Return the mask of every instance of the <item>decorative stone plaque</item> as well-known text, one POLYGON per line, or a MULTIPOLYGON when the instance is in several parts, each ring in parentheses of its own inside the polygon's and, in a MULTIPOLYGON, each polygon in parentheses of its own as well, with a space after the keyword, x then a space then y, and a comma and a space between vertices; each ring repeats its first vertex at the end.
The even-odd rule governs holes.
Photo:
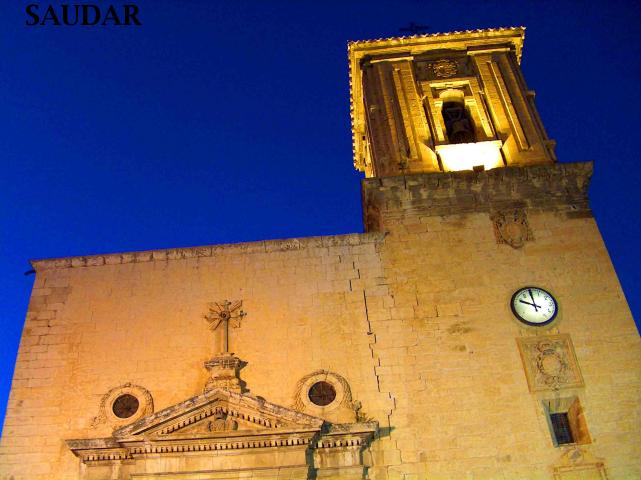
POLYGON ((553 466, 553 475, 554 480, 607 480, 608 478, 603 460, 596 457, 586 449, 576 446, 569 446, 563 453, 557 465, 553 466))
POLYGON ((571 340, 568 334, 518 338, 517 341, 530 391, 533 392, 555 390, 566 388, 576 388, 584 385, 571 340))
POLYGON ((507 244, 514 248, 521 248, 525 242, 533 239, 532 231, 529 226, 525 210, 519 208, 510 210, 494 212, 490 217, 493 223, 497 243, 502 244, 507 244))
POLYGON ((453 76, 457 74, 458 70, 457 64, 453 61, 449 59, 443 59, 435 62, 431 64, 431 66, 434 76, 438 78, 448 78, 453 76))

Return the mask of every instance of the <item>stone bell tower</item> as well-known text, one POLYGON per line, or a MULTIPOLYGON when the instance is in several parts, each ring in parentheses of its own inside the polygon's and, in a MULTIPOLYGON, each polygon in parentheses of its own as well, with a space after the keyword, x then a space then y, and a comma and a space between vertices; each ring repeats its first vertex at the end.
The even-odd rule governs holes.
POLYGON ((528 90, 519 67, 524 36, 524 28, 511 28, 351 43, 350 50, 352 93, 353 137, 355 166, 369 177, 381 177, 411 173, 468 170, 486 170, 504 166, 555 163, 554 144, 547 136, 533 102, 534 93, 528 90))
MULTIPOLYGON (((488 211, 508 235, 505 242, 522 244, 530 235, 523 211, 510 211, 562 195, 566 184, 587 186, 591 164, 557 166, 554 150, 555 142, 549 139, 534 104, 534 92, 528 89, 519 66, 524 38, 524 28, 502 28, 356 42, 349 45, 354 161, 355 167, 367 175, 362 187, 365 231, 388 231, 395 222, 407 222, 408 215, 438 215, 476 211, 488 211), (560 180, 544 187, 555 191, 545 193, 539 187, 536 196, 526 192, 536 185, 544 186, 543 178, 550 175, 560 180), (477 187, 451 185, 468 177, 462 172, 476 172, 477 187), (531 179, 514 183, 516 172, 531 179), (499 172, 506 167, 520 167, 505 174, 499 172), (404 178, 401 191, 396 189, 399 178, 404 178), (511 219, 507 224, 503 216, 506 208, 511 219), (514 189, 522 192, 513 196, 514 189)), ((572 198, 570 211, 587 209, 586 190, 569 188, 566 197, 572 198)))
POLYGON ((559 163, 520 70, 524 28, 502 28, 354 42, 349 45, 354 164, 363 173, 362 192, 365 232, 386 232, 378 250, 383 273, 370 290, 387 296, 375 299, 366 289, 367 310, 376 339, 372 347, 382 390, 397 402, 388 424, 405 426, 393 433, 401 459, 414 459, 398 468, 412 478, 552 478, 556 480, 630 478, 640 474, 638 439, 639 422, 616 419, 640 418, 641 401, 629 397, 641 378, 641 342, 588 203, 588 189, 592 171, 592 162, 559 163), (447 446, 451 451, 428 452, 426 445, 447 446), (541 314, 546 320, 531 320, 541 314))

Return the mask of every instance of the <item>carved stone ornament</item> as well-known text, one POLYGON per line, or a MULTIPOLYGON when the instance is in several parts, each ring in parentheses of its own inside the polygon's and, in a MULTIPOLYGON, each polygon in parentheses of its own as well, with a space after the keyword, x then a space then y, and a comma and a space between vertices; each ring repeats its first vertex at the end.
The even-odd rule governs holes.
POLYGON ((553 470, 554 480, 573 480, 577 479, 596 480, 607 480, 608 478, 603 460, 594 456, 587 448, 576 446, 566 447, 557 464, 553 466, 553 470))
POLYGON ((458 68, 456 62, 448 59, 443 59, 432 63, 431 68, 435 77, 440 78, 448 78, 453 76, 458 73, 458 68))
POLYGON ((239 328, 241 320, 246 314, 241 308, 242 304, 242 300, 232 302, 227 300, 220 302, 213 302, 208 305, 208 312, 203 316, 209 323, 211 330, 215 331, 220 326, 222 327, 223 337, 223 353, 229 353, 229 329, 230 323, 233 328, 239 328))
POLYGON ((498 244, 507 244, 514 248, 520 248, 528 241, 533 240, 533 236, 528 223, 525 210, 516 208, 506 211, 498 211, 493 213, 490 217, 493 222, 496 239, 498 244))
POLYGON ((242 361, 232 353, 226 353, 214 357, 210 360, 205 362, 205 366, 210 373, 210 377, 208 380, 204 390, 206 392, 218 388, 222 388, 241 393, 242 389, 241 382, 239 375, 239 371, 242 361))
POLYGON ((517 341, 530 391, 532 392, 556 390, 567 388, 578 388, 584 385, 571 340, 568 334, 518 338, 517 341))
POLYGON ((92 421, 92 427, 96 427, 103 423, 108 423, 115 429, 134 422, 146 415, 153 413, 154 409, 153 399, 149 391, 143 387, 129 383, 127 383, 109 390, 106 394, 102 396, 99 408, 99 413, 92 421), (122 399, 129 399, 133 400, 133 409, 130 409, 126 417, 122 414, 118 415, 117 407, 122 399))
POLYGON ((239 422, 233 418, 229 411, 221 408, 216 410, 215 412, 207 421, 199 422, 182 430, 182 433, 199 434, 206 434, 212 432, 229 432, 238 430, 239 426, 239 422))
POLYGON ((205 387, 205 392, 218 388, 222 388, 241 393, 242 389, 239 372, 242 362, 229 351, 229 331, 230 323, 233 328, 239 328, 241 320, 246 314, 241 308, 242 304, 242 300, 232 302, 227 300, 220 302, 213 302, 208 305, 208 313, 203 316, 209 323, 211 330, 215 331, 220 328, 222 335, 222 353, 218 354, 204 364, 210 374, 210 376, 205 387))

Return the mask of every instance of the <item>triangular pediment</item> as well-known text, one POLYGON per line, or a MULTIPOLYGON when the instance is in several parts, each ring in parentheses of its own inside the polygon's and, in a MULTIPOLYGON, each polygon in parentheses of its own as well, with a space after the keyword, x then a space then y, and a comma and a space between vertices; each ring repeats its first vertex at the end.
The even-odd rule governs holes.
POLYGON ((87 464, 95 464, 105 461, 128 461, 146 457, 150 454, 169 454, 220 452, 249 452, 266 448, 281 448, 305 457, 306 449, 319 447, 324 451, 332 452, 336 449, 350 448, 358 450, 371 439, 377 427, 375 423, 365 423, 326 425, 323 419, 305 414, 292 409, 274 404, 259 397, 220 388, 214 389, 142 418, 134 423, 114 431, 110 438, 67 440, 67 444, 74 454, 87 464))
POLYGON ((241 394, 223 389, 214 389, 143 418, 131 425, 116 430, 112 436, 120 440, 135 440, 143 437, 147 439, 160 438, 167 439, 188 436, 192 437, 233 436, 245 434, 272 433, 302 430, 319 430, 323 423, 322 419, 301 413, 297 411, 268 402, 261 398, 246 394, 241 394))

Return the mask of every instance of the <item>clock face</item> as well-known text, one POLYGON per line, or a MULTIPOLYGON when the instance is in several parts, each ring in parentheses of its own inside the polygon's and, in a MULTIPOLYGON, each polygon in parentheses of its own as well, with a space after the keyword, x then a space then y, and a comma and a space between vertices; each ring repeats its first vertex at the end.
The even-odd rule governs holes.
POLYGON ((524 287, 515 292, 512 297, 511 304, 512 311, 518 320, 528 325, 535 326, 542 326, 551 323, 557 315, 558 309, 557 303, 553 296, 547 291, 537 287, 524 287))

